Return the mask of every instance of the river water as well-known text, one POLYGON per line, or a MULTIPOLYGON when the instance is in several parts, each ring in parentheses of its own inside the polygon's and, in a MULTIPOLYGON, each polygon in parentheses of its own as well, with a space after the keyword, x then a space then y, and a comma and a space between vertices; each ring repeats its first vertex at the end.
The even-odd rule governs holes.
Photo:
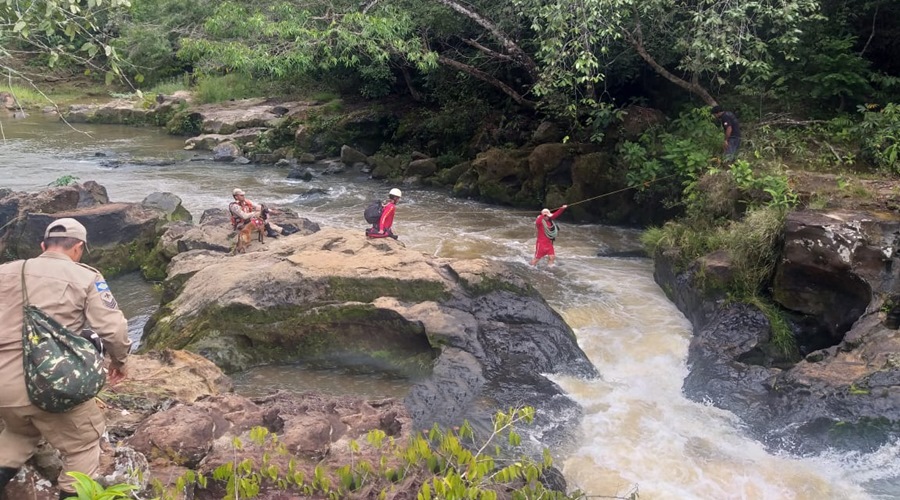
MULTIPOLYGON (((557 248, 558 264, 554 269, 528 267, 534 243, 533 213, 451 198, 446 192, 401 186, 405 193, 396 215, 395 230, 408 247, 441 257, 488 258, 506 262, 528 279, 564 317, 603 377, 589 381, 560 377, 554 379, 586 409, 579 442, 557 461, 571 486, 596 496, 621 496, 636 490, 642 499, 839 499, 900 498, 900 443, 895 442, 869 454, 829 453, 802 458, 770 451, 744 434, 739 419, 725 411, 686 399, 681 393, 691 326, 653 281, 651 260, 597 257, 599 249, 625 251, 639 248, 637 231, 606 226, 562 224, 557 248)), ((95 180, 106 187, 112 201, 138 202, 154 190, 177 193, 197 220, 204 209, 227 206, 232 188, 241 186, 252 200, 290 208, 321 225, 363 229, 362 210, 371 199, 383 198, 389 188, 358 173, 318 177, 310 182, 288 180, 284 169, 267 166, 216 164, 194 152, 182 151, 183 141, 155 130, 113 126, 79 126, 77 130, 39 116, 20 120, 2 120, 5 138, 0 145, 0 187, 36 192, 62 176, 73 175, 80 181, 95 180), (174 161, 165 167, 140 164, 147 159, 174 161), (323 190, 325 194, 305 194, 312 188, 323 190)), ((268 367, 236 377, 243 393, 279 388, 401 397, 407 388, 402 380, 375 380, 342 371, 296 367, 268 367)), ((143 323, 159 301, 152 288, 135 275, 114 280, 112 288, 131 322, 131 334, 138 340, 143 323)))

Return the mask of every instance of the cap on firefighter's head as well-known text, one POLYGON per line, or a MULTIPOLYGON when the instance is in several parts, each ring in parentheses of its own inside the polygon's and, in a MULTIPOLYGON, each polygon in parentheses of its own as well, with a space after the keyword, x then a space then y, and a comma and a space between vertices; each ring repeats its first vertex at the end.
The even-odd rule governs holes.
POLYGON ((64 237, 72 238, 83 242, 85 250, 89 251, 87 244, 87 232, 85 227, 78 221, 73 218, 63 218, 52 221, 47 227, 44 234, 44 239, 64 237))
POLYGON ((233 191, 233 196, 243 195, 245 194, 243 190, 239 188, 235 188, 233 191))
POLYGON ((389 196, 394 196, 399 198, 402 197, 402 193, 400 189, 396 188, 394 188, 389 191, 389 196))

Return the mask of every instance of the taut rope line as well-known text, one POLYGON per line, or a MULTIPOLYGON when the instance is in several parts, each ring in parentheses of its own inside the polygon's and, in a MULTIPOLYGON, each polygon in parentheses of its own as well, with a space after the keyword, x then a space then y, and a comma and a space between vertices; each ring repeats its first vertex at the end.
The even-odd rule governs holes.
MULTIPOLYGON (((567 204, 568 207, 583 203, 608 196, 632 189, 637 188, 641 186, 631 186, 609 192, 603 194, 567 204)), ((429 214, 469 214, 482 213, 483 211, 445 211, 441 212, 429 212, 429 214)), ((650 185, 650 184, 680 175, 676 173, 661 177, 640 184, 645 187, 650 185)), ((533 210, 528 211, 518 211, 506 212, 509 213, 524 213, 532 214, 533 210)), ((557 207, 554 211, 561 207, 557 207)))

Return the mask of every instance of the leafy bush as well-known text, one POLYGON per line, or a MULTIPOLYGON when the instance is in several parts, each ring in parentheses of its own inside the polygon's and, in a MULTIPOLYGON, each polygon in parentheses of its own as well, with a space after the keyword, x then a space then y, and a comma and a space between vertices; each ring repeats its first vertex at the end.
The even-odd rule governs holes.
POLYGON ((683 270, 697 259, 717 251, 725 251, 731 260, 732 277, 725 290, 731 300, 756 305, 767 317, 773 330, 772 344, 785 356, 792 357, 797 350, 789 326, 777 307, 765 298, 765 291, 774 271, 778 255, 778 243, 787 211, 785 206, 771 205, 749 211, 742 220, 718 226, 688 219, 678 222, 668 222, 662 227, 650 228, 642 234, 641 241, 652 256, 664 252, 675 261, 676 268, 683 270))
POLYGON ((78 177, 70 174, 68 174, 60 177, 48 184, 48 186, 57 187, 62 187, 77 183, 78 177))
POLYGON ((75 486, 77 497, 68 497, 80 500, 113 500, 121 498, 131 498, 130 492, 138 488, 129 484, 120 484, 111 486, 105 488, 88 476, 79 472, 72 471, 67 473, 76 480, 75 486))
POLYGON ((195 93, 197 100, 201 103, 213 103, 265 95, 266 87, 247 75, 233 73, 222 76, 206 76, 199 78, 195 93))
MULTIPOLYGON (((498 499, 500 491, 507 498, 521 499, 540 498, 549 500, 582 499, 587 497, 581 492, 567 493, 550 490, 542 483, 543 474, 552 466, 552 459, 546 450, 539 461, 523 456, 508 458, 521 443, 521 437, 515 430, 516 425, 533 422, 534 408, 525 407, 495 414, 492 433, 483 440, 477 439, 471 426, 466 422, 457 430, 444 430, 435 425, 430 431, 415 434, 405 443, 399 443, 380 430, 369 431, 363 444, 353 440, 349 444, 351 455, 349 464, 336 468, 317 464, 308 477, 291 457, 286 470, 275 464, 285 460, 274 460, 278 456, 289 458, 288 451, 275 435, 260 426, 249 432, 250 444, 236 438, 231 443, 235 449, 248 450, 251 443, 262 451, 259 461, 250 458, 237 462, 229 462, 217 467, 209 477, 189 471, 176 481, 174 491, 167 491, 157 480, 154 487, 156 496, 165 500, 180 498, 195 485, 206 489, 212 480, 224 487, 226 498, 254 498, 266 491, 278 490, 287 491, 307 497, 335 499, 349 498, 360 492, 366 492, 366 498, 383 498, 399 484, 418 485, 417 499, 430 500, 498 499), (371 447, 381 458, 374 464, 357 457, 362 445, 371 447)), ((636 499, 636 493, 631 495, 630 500, 636 499)))
POLYGON ((872 158, 876 166, 890 173, 896 174, 900 172, 900 105, 893 103, 888 103, 880 111, 861 106, 860 111, 863 115, 863 121, 858 125, 863 144, 863 153, 872 158))

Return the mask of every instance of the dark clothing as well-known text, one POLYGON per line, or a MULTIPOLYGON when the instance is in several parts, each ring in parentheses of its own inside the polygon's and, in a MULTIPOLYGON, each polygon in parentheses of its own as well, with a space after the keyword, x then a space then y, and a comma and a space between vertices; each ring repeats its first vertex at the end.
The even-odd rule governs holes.
POLYGON ((741 139, 740 123, 734 113, 725 110, 719 118, 722 125, 725 136, 725 143, 724 154, 726 162, 731 162, 736 158, 741 139))
POLYGON ((735 137, 733 136, 727 140, 727 145, 725 149, 724 155, 727 161, 732 161, 736 158, 738 149, 740 145, 741 140, 740 136, 735 137))
POLYGON ((727 132, 728 127, 730 126, 732 130, 731 134, 729 138, 733 137, 740 139, 741 135, 739 122, 735 114, 729 111, 725 111, 719 119, 722 125, 723 129, 727 132))

